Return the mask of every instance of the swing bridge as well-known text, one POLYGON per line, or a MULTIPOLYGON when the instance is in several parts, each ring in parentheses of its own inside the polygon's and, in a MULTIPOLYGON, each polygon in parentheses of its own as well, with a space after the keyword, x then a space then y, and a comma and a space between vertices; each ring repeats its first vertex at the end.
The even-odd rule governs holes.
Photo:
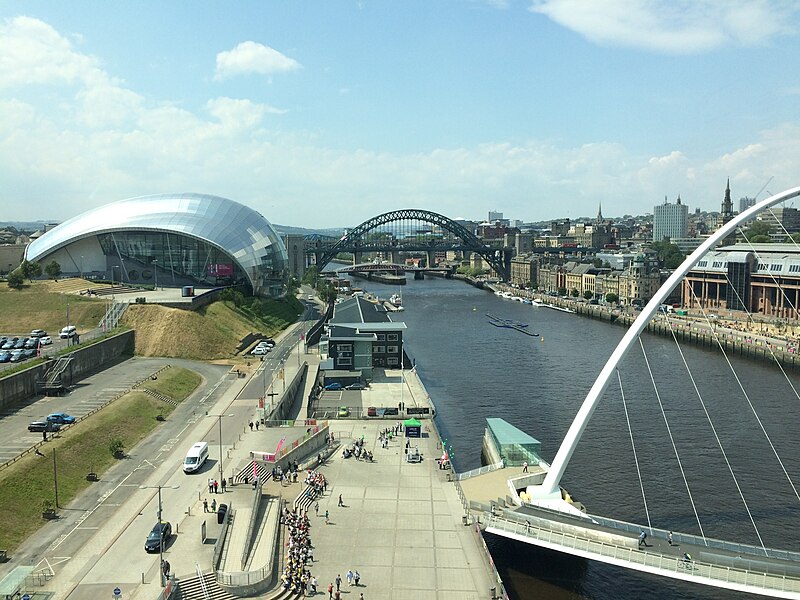
MULTIPOLYGON (((705 241, 665 282, 635 320, 611 355, 582 403, 551 464, 543 462, 511 477, 501 463, 457 475, 457 486, 468 518, 476 516, 481 527, 489 533, 540 547, 653 575, 769 597, 800 599, 800 552, 766 547, 755 516, 769 518, 765 510, 750 506, 737 478, 733 462, 710 415, 694 374, 673 334, 681 360, 670 368, 683 368, 685 372, 671 378, 681 377, 694 392, 708 421, 712 440, 698 445, 709 453, 709 446, 721 453, 727 472, 708 473, 706 477, 732 477, 741 502, 758 544, 744 544, 713 538, 706 535, 676 445, 664 406, 673 390, 659 389, 653 371, 655 361, 647 357, 641 335, 671 292, 707 253, 741 228, 743 224, 777 204, 800 196, 800 186, 764 199, 736 216, 705 241), (596 408, 612 382, 619 385, 639 484, 646 523, 632 523, 590 514, 560 486, 564 472, 596 408), (672 483, 685 486, 699 533, 686 533, 660 528, 651 519, 642 474, 643 462, 638 458, 629 416, 635 402, 627 402, 618 367, 632 349, 641 348, 645 366, 654 390, 683 481, 672 483)), ((732 372, 732 386, 743 394, 750 408, 739 416, 754 419, 773 454, 760 457, 763 463, 777 463, 783 479, 788 481, 787 502, 800 502, 800 495, 789 472, 797 473, 798 465, 785 465, 760 416, 720 343, 719 348, 732 372)), ((790 389, 788 396, 800 400, 800 395, 776 358, 775 363, 782 373, 790 389)), ((787 521, 785 529, 792 529, 795 523, 787 521)), ((784 416, 784 423, 793 416, 791 412, 784 416)), ((628 503, 633 496, 624 496, 628 503)))

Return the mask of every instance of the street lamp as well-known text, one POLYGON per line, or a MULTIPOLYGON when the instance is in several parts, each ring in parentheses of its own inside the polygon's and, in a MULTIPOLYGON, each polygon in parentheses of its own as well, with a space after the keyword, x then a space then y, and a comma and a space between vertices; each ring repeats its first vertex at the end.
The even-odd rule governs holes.
MULTIPOLYGON (((181 486, 164 486, 160 485, 156 486, 150 486, 140 485, 139 489, 158 489, 158 499, 157 522, 159 526, 162 522, 162 502, 161 489, 177 489, 181 486)), ((165 575, 163 566, 164 562, 163 557, 163 550, 164 540, 159 540, 159 568, 161 588, 166 587, 165 575)))
POLYGON ((158 291, 157 272, 157 268, 158 260, 154 258, 152 262, 153 262, 154 266, 155 286, 154 291, 158 291))
POLYGON ((236 415, 232 414, 210 414, 206 413, 206 417, 214 417, 218 418, 219 433, 219 452, 220 456, 219 460, 220 482, 223 478, 223 459, 222 440, 222 436, 221 419, 224 417, 232 417, 236 415))

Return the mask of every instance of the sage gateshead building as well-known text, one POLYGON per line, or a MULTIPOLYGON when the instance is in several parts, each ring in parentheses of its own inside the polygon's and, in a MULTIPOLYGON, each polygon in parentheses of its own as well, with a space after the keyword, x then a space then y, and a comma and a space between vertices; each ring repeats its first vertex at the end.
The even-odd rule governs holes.
POLYGON ((104 279, 117 283, 167 287, 245 285, 257 296, 279 296, 284 292, 288 263, 285 246, 270 223, 256 211, 229 199, 208 195, 186 193, 145 196, 117 201, 91 210, 62 223, 30 243, 25 252, 25 259, 45 265, 55 260, 59 265, 63 276, 78 276, 88 279, 104 279))

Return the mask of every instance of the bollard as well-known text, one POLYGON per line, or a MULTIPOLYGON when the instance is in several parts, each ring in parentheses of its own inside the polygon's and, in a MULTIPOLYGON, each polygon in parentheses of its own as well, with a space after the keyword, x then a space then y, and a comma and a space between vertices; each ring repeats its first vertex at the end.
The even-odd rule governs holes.
POLYGON ((144 571, 141 575, 141 578, 142 584, 145 584, 145 576, 144 571))
POLYGON ((491 600, 495 600, 497 598, 496 593, 496 587, 492 587, 491 589, 490 587, 490 598, 491 600))
POLYGON ((468 515, 463 515, 462 518, 462 522, 464 526, 467 526, 468 524, 468 515))

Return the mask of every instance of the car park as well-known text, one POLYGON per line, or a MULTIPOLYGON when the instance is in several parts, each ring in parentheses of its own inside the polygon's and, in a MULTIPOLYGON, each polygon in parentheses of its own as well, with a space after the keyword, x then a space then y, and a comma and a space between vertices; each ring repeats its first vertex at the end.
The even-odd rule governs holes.
POLYGON ((341 390, 343 386, 342 385, 341 383, 337 382, 333 382, 324 386, 324 389, 328 391, 332 391, 341 390))
POLYGON ((40 345, 48 345, 52 344, 52 339, 50 336, 46 335, 40 338, 39 337, 39 341, 40 345))
POLYGON ((72 416, 65 413, 52 413, 46 417, 47 422, 52 423, 56 423, 62 425, 70 424, 74 423, 76 419, 72 416))
POLYGON ((159 552, 164 550, 172 534, 172 530, 170 522, 166 521, 161 521, 163 522, 156 523, 147 537, 144 547, 146 552, 151 553, 159 552))
POLYGON ((345 387, 346 390, 364 390, 366 387, 364 383, 360 382, 356 382, 350 384, 345 387))
POLYGON ((52 423, 45 421, 35 421, 30 423, 28 427, 28 431, 33 432, 55 432, 60 431, 61 425, 57 423, 52 423))

